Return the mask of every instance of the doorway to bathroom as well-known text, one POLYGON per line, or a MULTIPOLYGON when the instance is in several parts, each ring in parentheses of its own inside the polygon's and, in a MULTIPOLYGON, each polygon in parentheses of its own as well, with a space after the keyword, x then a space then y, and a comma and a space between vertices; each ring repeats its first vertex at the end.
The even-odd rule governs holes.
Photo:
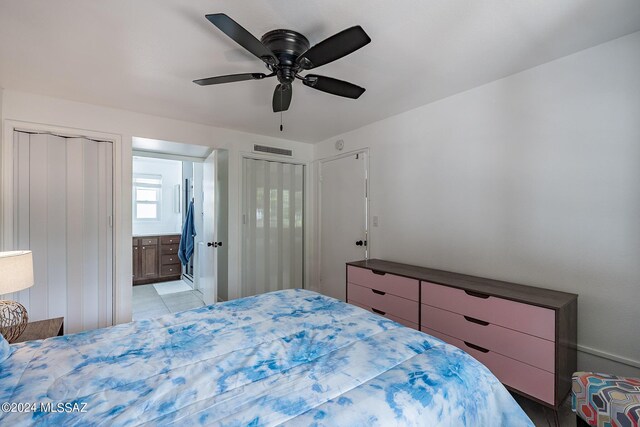
POLYGON ((196 251, 198 230, 202 230, 202 162, 173 158, 155 153, 137 152, 133 155, 132 170, 132 272, 133 296, 132 305, 133 319, 151 318, 204 305, 203 296, 198 287, 196 251), (186 223, 188 229, 183 233, 186 223))

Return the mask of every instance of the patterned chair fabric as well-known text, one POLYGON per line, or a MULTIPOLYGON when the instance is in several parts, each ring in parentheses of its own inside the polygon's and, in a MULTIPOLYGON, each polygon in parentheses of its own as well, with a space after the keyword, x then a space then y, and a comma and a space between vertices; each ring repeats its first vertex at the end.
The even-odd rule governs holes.
POLYGON ((572 410, 591 426, 608 427, 639 427, 640 411, 640 378, 628 378, 589 372, 575 372, 572 378, 572 410))

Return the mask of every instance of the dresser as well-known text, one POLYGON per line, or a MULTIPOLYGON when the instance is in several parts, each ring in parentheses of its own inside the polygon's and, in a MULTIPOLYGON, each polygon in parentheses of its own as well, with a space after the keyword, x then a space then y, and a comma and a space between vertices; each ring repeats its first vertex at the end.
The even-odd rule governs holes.
POLYGON ((180 235, 160 235, 156 236, 147 236, 133 237, 133 285, 153 283, 170 280, 179 280, 181 273, 181 266, 178 254, 180 235))
POLYGON ((358 306, 433 336, 462 349, 487 366, 508 389, 556 410, 570 391, 572 374, 576 369, 577 301, 578 295, 552 290, 375 259, 347 263, 347 302, 358 306))

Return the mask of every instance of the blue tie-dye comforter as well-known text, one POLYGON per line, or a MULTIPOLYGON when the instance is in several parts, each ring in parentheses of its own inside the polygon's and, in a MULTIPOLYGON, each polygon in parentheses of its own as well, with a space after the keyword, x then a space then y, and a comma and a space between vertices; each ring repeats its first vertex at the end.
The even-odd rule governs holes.
POLYGON ((357 426, 361 425, 398 426, 528 426, 533 425, 507 391, 485 367, 465 353, 430 336, 407 328, 354 306, 306 290, 285 290, 200 308, 151 320, 145 320, 77 334, 13 345, 13 353, 0 364, 0 401, 5 409, 18 409, 17 404, 35 404, 22 412, 0 412, 0 425, 14 426, 36 424, 57 426, 68 425, 189 425, 255 426, 284 424, 294 426, 357 426))

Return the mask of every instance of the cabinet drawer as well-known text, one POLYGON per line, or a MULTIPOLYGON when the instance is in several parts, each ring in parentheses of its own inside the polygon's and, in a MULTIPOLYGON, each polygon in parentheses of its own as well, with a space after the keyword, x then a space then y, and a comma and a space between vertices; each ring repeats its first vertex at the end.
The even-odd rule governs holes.
POLYGON ((163 266, 168 265, 179 264, 180 262, 179 257, 176 255, 162 255, 162 257, 161 262, 163 266))
POLYGON ((355 301, 361 304, 394 316, 407 320, 412 323, 418 323, 418 316, 419 306, 418 302, 410 300, 375 290, 351 283, 347 284, 348 299, 355 301))
POLYGON ((425 304, 468 316, 539 337, 551 341, 555 341, 555 314, 554 310, 526 304, 491 296, 475 295, 460 289, 435 284, 427 282, 421 282, 422 289, 421 302, 425 304))
POLYGON ((346 301, 350 304, 357 306, 366 310, 382 316, 401 324, 407 327, 414 329, 419 330, 419 326, 415 323, 410 322, 406 320, 392 315, 387 313, 383 314, 379 312, 373 311, 372 308, 364 305, 352 300, 346 301))
POLYGON ((154 238, 140 238, 140 244, 143 245, 157 245, 158 243, 158 238, 156 237, 152 237, 154 238))
POLYGON ((549 372, 555 372, 555 344, 551 341, 496 325, 484 322, 459 314, 422 304, 421 309, 421 326, 434 330, 464 341, 470 342, 500 354, 545 370, 549 372))
POLYGON ((408 278, 387 273, 375 274, 372 270, 349 266, 347 268, 347 281, 367 288, 374 289, 415 301, 419 301, 419 280, 408 278))
POLYGON ((164 276, 168 276, 181 274, 181 269, 179 265, 163 265, 161 269, 161 275, 164 276))
POLYGON ((170 255, 172 254, 177 256, 178 249, 179 245, 177 244, 174 244, 170 245, 161 245, 161 254, 164 255, 170 255))
POLYGON ((180 236, 174 235, 170 236, 161 236, 160 239, 160 243, 163 244, 179 244, 180 240, 180 236))
POLYGON ((483 364, 504 384, 552 405, 554 404, 554 374, 491 351, 485 352, 472 348, 462 340, 450 336, 425 327, 421 327, 421 331, 440 339, 461 349, 468 353, 483 364))

